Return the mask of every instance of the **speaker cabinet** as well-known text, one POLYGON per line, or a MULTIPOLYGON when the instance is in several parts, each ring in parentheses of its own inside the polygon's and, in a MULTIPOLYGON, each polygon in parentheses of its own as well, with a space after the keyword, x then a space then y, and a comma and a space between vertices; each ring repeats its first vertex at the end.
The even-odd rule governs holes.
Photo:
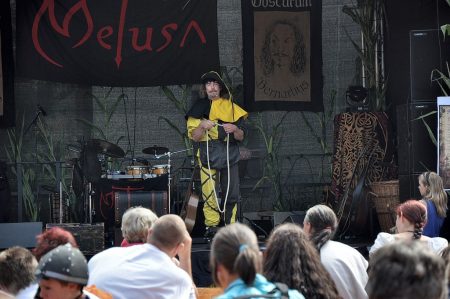
POLYGON ((289 212, 274 212, 273 216, 274 218, 273 219, 274 227, 280 224, 287 223, 292 223, 303 224, 303 221, 305 217, 306 213, 305 211, 293 211, 289 212))
MULTIPOLYGON (((409 175, 413 173, 419 173, 430 170, 435 171, 437 166, 437 148, 433 143, 426 126, 422 120, 416 118, 437 110, 436 102, 424 102, 420 103, 416 103, 400 105, 397 106, 397 131, 398 153, 399 175, 409 175)), ((436 137, 437 123, 437 114, 433 114, 425 118, 426 123, 430 128, 436 137)))
POLYGON ((410 30, 410 76, 411 102, 416 102, 436 100, 437 96, 443 95, 437 82, 431 81, 431 74, 434 69, 437 69, 445 72, 445 62, 447 61, 449 48, 449 43, 448 38, 444 39, 440 30, 436 29, 431 29, 427 30, 410 30))
POLYGON ((8 248, 14 246, 21 246, 27 248, 34 248, 36 244, 36 236, 42 233, 42 222, 23 222, 19 223, 0 223, 0 248, 8 248))
POLYGON ((401 202, 403 202, 409 199, 420 199, 421 197, 418 187, 418 178, 421 173, 414 173, 410 174, 400 174, 399 177, 399 197, 401 202))
POLYGON ((116 225, 120 227, 123 214, 128 208, 137 206, 141 206, 149 209, 153 211, 156 215, 160 216, 164 215, 168 213, 168 197, 166 191, 138 191, 130 192, 120 191, 115 193, 115 221, 116 225))
POLYGON ((105 248, 105 244, 104 223, 95 223, 91 224, 79 223, 46 223, 46 230, 50 229, 54 227, 59 227, 70 232, 75 239, 78 245, 80 250, 86 257, 90 257, 104 250, 105 248))

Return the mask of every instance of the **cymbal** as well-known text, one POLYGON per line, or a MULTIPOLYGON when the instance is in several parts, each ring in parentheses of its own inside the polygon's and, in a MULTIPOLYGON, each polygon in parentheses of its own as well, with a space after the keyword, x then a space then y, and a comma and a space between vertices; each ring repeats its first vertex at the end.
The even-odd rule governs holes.
POLYGON ((88 141, 88 146, 95 150, 97 153, 101 153, 107 156, 113 157, 116 158, 120 158, 125 156, 125 153, 119 146, 104 140, 96 139, 92 139, 88 141))
POLYGON ((155 146, 145 148, 141 151, 145 154, 156 155, 160 155, 165 153, 169 151, 169 149, 165 147, 159 147, 155 145, 155 146))

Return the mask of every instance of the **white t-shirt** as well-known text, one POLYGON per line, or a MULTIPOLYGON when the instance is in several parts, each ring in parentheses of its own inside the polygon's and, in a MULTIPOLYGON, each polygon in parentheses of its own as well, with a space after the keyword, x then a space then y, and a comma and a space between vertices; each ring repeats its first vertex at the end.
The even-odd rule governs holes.
POLYGON ((343 299, 367 299, 368 297, 365 289, 368 279, 367 269, 368 263, 366 259, 355 249, 345 244, 330 240, 323 245, 320 251, 320 257, 322 263, 334 281, 338 291, 343 299))
POLYGON ((94 284, 99 288, 111 294, 114 299, 143 298, 149 299, 178 298, 195 298, 195 293, 193 289, 192 279, 185 271, 175 265, 169 256, 151 244, 143 244, 129 247, 116 247, 108 249, 92 257, 88 264, 89 270, 89 280, 88 285, 94 284))
POLYGON ((32 283, 27 287, 23 289, 21 289, 15 298, 18 299, 34 299, 39 287, 38 283, 32 283))
MULTIPOLYGON (((392 243, 397 240, 395 237, 395 235, 383 232, 380 232, 377 236, 377 237, 372 247, 370 248, 369 253, 370 256, 377 250, 382 247, 388 244, 392 243)), ((439 237, 435 237, 433 238, 428 238, 422 242, 426 244, 430 249, 438 254, 440 254, 444 248, 445 249, 448 245, 448 241, 446 239, 439 237)))

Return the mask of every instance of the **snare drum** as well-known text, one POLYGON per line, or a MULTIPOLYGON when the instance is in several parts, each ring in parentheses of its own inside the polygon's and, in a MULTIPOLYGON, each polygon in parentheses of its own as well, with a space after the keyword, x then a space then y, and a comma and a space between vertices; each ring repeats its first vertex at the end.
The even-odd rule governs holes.
POLYGON ((151 173, 157 176, 160 176, 168 173, 169 164, 164 164, 162 165, 154 165, 152 168, 152 169, 151 173))
POLYGON ((149 172, 149 167, 147 166, 137 166, 133 165, 135 166, 127 166, 127 174, 130 175, 135 175, 148 174, 149 172))

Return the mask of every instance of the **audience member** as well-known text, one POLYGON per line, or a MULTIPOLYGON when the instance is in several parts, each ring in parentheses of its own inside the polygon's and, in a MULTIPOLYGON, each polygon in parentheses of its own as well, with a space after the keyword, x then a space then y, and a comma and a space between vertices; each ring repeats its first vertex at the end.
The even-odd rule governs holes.
POLYGON ((285 283, 288 287, 299 290, 306 298, 317 299, 321 298, 326 299, 340 298, 334 282, 320 261, 320 256, 298 224, 286 223, 275 228, 272 232, 268 240, 266 249, 264 253, 263 273, 267 280, 285 283))
POLYGON ((234 223, 219 229, 212 242, 211 250, 210 263, 211 270, 215 283, 224 289, 224 294, 217 297, 217 299, 236 298, 243 296, 246 298, 259 298, 259 295, 273 294, 275 298, 280 298, 282 292, 287 292, 290 298, 305 298, 296 290, 290 290, 286 289, 281 291, 272 283, 267 280, 262 274, 258 274, 263 266, 255 233, 245 225, 238 223, 234 223))
MULTIPOLYGON (((41 234, 36 237, 37 242, 35 247, 32 251, 38 262, 41 258, 41 257, 53 249, 61 245, 69 243, 74 247, 78 247, 77 243, 71 232, 68 231, 59 227, 55 227, 48 229, 41 234)), ((15 298, 20 299, 35 298, 29 296, 32 294, 39 294, 39 286, 37 282, 33 282, 30 286, 25 289, 20 291, 15 298)))
POLYGON ((158 218, 156 214, 155 214, 149 209, 141 207, 131 207, 123 214, 122 218, 122 222, 121 229, 123 238, 124 238, 121 244, 122 247, 132 246, 133 245, 146 243, 148 232, 152 225, 158 218))
POLYGON ((71 299, 75 298, 80 299, 98 299, 98 297, 88 292, 83 289, 88 280, 88 270, 87 263, 85 258, 78 248, 73 247, 69 242, 67 244, 58 246, 47 253, 41 258, 35 274, 40 286, 39 297, 43 299, 71 299))
POLYGON ((112 294, 114 299, 131 298, 195 298, 195 292, 191 276, 191 262, 190 258, 192 241, 182 219, 176 215, 164 215, 155 221, 149 231, 147 243, 128 247, 113 247, 97 254, 89 260, 90 283, 112 294), (180 260, 180 268, 171 259, 177 255, 180 260))
POLYGON ((448 242, 446 239, 438 237, 432 238, 422 235, 424 226, 427 221, 427 212, 426 208, 422 202, 415 200, 409 200, 397 206, 396 215, 396 226, 397 234, 391 234, 383 232, 379 233, 374 243, 369 252, 370 256, 381 247, 382 247, 397 240, 420 240, 427 244, 430 249, 439 254, 440 254, 443 249, 448 246, 448 242))
POLYGON ((3 292, 0 288, 0 299, 14 299, 16 298, 12 295, 4 291, 3 292))
POLYGON ((70 232, 59 227, 55 227, 48 229, 41 234, 36 237, 37 241, 36 247, 31 251, 39 262, 41 257, 51 250, 61 245, 69 243, 74 247, 78 247, 76 240, 70 232))
MULTIPOLYGON (((32 284, 35 279, 34 273, 37 266, 37 261, 30 251, 22 247, 15 246, 5 250, 0 253, 0 290, 13 296, 15 296, 22 290, 24 290, 32 284)), ((33 298, 36 292, 35 288, 33 293, 26 298, 33 298)))
POLYGON ((312 242, 320 254, 320 258, 323 265, 334 281, 341 297, 345 299, 363 299, 367 298, 367 294, 364 288, 367 282, 367 269, 368 263, 364 257, 355 249, 345 244, 330 240, 333 238, 338 226, 337 218, 333 210, 327 206, 323 205, 316 205, 307 211, 304 221, 304 231, 312 242))
MULTIPOLYGON (((447 286, 450 287, 450 246, 449 244, 442 252, 442 257, 445 263, 446 267, 447 282, 447 286)), ((450 299, 450 293, 449 291, 448 298, 450 299)))
POLYGON ((438 237, 446 215, 447 209, 447 195, 443 187, 443 182, 441 177, 434 172, 424 172, 418 177, 419 186, 419 190, 422 197, 422 202, 426 205, 427 211, 427 222, 423 230, 423 235, 430 237, 438 237))
POLYGON ((445 273, 445 265, 443 260, 428 248, 419 242, 415 242, 411 240, 401 240, 401 241, 386 245, 371 256, 369 270, 369 280, 366 289, 370 299, 442 299, 447 298, 447 281, 445 273))

